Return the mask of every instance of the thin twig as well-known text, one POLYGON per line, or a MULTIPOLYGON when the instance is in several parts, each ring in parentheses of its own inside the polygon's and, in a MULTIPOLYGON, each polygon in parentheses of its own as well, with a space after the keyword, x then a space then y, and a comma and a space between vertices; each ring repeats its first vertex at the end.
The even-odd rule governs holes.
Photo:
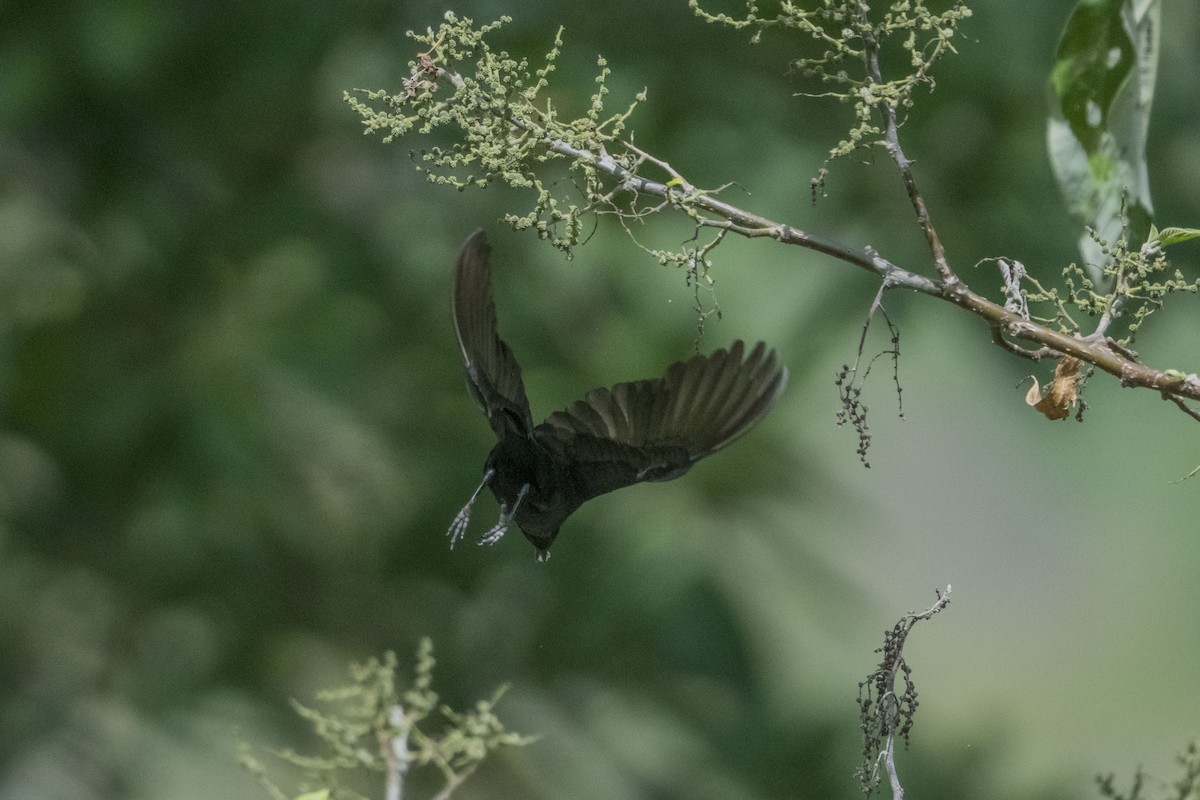
POLYGON ((455 773, 448 777, 445 785, 431 800, 448 800, 456 789, 473 773, 478 765, 477 761, 468 766, 460 773, 455 773))
MULTIPOLYGON (((882 144, 896 165, 917 218, 932 253, 936 270, 941 280, 944 291, 951 293, 958 290, 961 281, 949 264, 944 247, 934 226, 926 204, 918 188, 912 168, 912 161, 905 155, 899 140, 896 106, 891 102, 883 101, 879 105, 885 122, 882 144)), ((866 3, 860 5, 859 33, 864 45, 864 52, 868 76, 873 85, 884 85, 879 62, 879 45, 873 33, 867 14, 866 3)))
POLYGON ((1164 395, 1164 399, 1168 399, 1176 405, 1186 414, 1200 422, 1200 412, 1187 405, 1185 401, 1181 398, 1169 395, 1164 395))
POLYGON ((1114 296, 1103 312, 1094 331, 1090 336, 1097 338, 1106 338, 1108 329, 1118 316, 1129 295, 1114 290, 1114 296))
POLYGON ((1035 349, 1028 349, 1011 342, 1004 337, 1002 325, 997 324, 989 324, 993 342, 1010 353, 1038 363, 1042 358, 1055 355, 1055 351, 1045 346, 1035 349))
POLYGON ((898 774, 896 770, 894 757, 895 749, 895 737, 894 733, 889 733, 887 737, 886 744, 883 753, 885 768, 888 774, 893 800, 903 800, 904 796, 904 790, 900 782, 898 774))
POLYGON ((860 337, 854 371, 857 372, 859 362, 864 351, 866 339, 870 325, 875 313, 882 308, 882 299, 885 292, 889 287, 887 278, 881 282, 876 294, 867 314, 860 337))

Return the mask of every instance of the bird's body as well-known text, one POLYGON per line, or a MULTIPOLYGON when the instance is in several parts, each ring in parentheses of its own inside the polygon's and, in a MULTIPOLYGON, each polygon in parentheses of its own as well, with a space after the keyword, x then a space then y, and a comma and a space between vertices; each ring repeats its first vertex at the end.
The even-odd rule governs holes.
POLYGON ((535 437, 509 436, 501 439, 491 451, 485 463, 485 474, 490 471, 494 474, 488 485, 493 494, 539 551, 546 552, 563 521, 583 503, 571 470, 535 437), (524 495, 519 504, 514 503, 523 491, 524 495))
POLYGON ((697 461, 739 437, 765 415, 786 384, 787 370, 776 367, 774 353, 759 342, 743 360, 744 344, 737 340, 729 349, 671 364, 664 377, 618 384, 595 391, 534 427, 518 364, 509 347, 498 337, 486 237, 479 231, 467 241, 458 259, 454 284, 454 321, 471 391, 499 439, 485 462, 484 480, 450 527, 452 545, 465 533, 472 504, 485 484, 501 504, 501 521, 483 536, 480 544, 497 542, 514 520, 544 558, 565 520, 587 499, 639 482, 668 480, 681 476, 697 461))

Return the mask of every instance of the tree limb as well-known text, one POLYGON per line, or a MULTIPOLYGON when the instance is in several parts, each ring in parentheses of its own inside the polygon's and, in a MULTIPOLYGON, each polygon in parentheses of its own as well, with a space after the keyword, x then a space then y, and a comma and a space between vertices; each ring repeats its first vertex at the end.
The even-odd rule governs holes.
POLYGON ((892 287, 905 288, 949 302, 981 317, 991 328, 994 341, 1008 351, 1034 360, 1053 355, 1072 355, 1118 378, 1123 386, 1154 389, 1168 396, 1200 400, 1200 380, 1182 380, 1131 359, 1104 339, 1087 339, 1067 334, 1028 319, 974 292, 951 272, 955 282, 935 281, 894 264, 869 247, 860 250, 787 224, 775 221, 735 206, 709 194, 687 194, 683 188, 652 180, 630 172, 609 155, 597 155, 562 141, 549 141, 545 144, 556 153, 585 161, 618 181, 621 189, 676 199, 713 216, 701 223, 706 226, 722 228, 749 238, 770 237, 782 243, 814 250, 879 276, 892 287), (1006 339, 1004 335, 1039 346, 1031 351, 1021 348, 1006 339))
MULTIPOLYGON (((972 291, 951 268, 911 173, 911 163, 899 148, 894 109, 886 113, 888 127, 883 144, 896 161, 924 233, 930 245, 939 276, 937 281, 903 268, 881 256, 871 247, 857 248, 757 214, 719 199, 712 193, 697 190, 660 160, 627 143, 621 143, 642 160, 661 166, 672 177, 669 183, 652 180, 628 168, 606 151, 594 152, 556 137, 541 140, 547 151, 585 164, 615 181, 615 191, 658 196, 689 211, 699 226, 717 228, 749 238, 770 237, 780 242, 819 252, 882 278, 890 288, 904 288, 946 301, 980 317, 988 325, 993 343, 1009 352, 1031 360, 1068 354, 1116 377, 1123 386, 1153 389, 1186 410, 1178 401, 1187 399, 1200 401, 1200 377, 1175 370, 1159 370, 1136 361, 1128 350, 1101 336, 1079 337, 1031 320, 972 291), (1013 339, 1034 345, 1027 349, 1016 344, 1013 339)), ((437 78, 447 78, 458 90, 466 86, 463 78, 455 72, 435 66, 437 78)), ((518 130, 531 131, 529 122, 508 114, 507 119, 518 130)))

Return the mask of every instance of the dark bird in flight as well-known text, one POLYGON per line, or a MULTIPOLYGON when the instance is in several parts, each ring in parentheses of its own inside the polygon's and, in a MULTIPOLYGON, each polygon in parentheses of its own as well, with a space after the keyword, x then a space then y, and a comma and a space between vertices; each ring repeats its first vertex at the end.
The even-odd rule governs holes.
POLYGON ((727 349, 670 364, 664 377, 623 383, 590 391, 584 398, 534 426, 517 360, 498 334, 486 235, 480 230, 469 238, 458 257, 453 286, 453 314, 458 341, 464 358, 469 391, 484 412, 499 441, 487 457, 482 481, 449 528, 451 547, 466 533, 472 506, 486 484, 502 507, 498 523, 484 534, 479 544, 495 544, 514 520, 544 560, 564 521, 584 502, 599 495, 643 481, 666 481, 682 476, 695 463, 743 435, 766 414, 786 386, 787 370, 776 365, 775 353, 760 342, 747 355, 740 339, 727 349))

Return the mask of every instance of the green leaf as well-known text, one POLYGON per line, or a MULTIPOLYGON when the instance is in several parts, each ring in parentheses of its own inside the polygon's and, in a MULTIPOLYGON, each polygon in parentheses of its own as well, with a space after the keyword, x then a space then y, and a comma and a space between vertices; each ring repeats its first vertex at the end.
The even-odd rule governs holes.
MULTIPOLYGON (((1134 249, 1149 238, 1152 212, 1145 147, 1157 69, 1161 12, 1160 0, 1078 0, 1062 34, 1050 78, 1051 98, 1048 126, 1048 149, 1054 173, 1072 216, 1110 244, 1123 239, 1134 249)), ((1093 280, 1103 286, 1101 270, 1105 259, 1100 247, 1086 232, 1081 236, 1080 248, 1093 280)))
POLYGON ((1173 227, 1169 227, 1156 232, 1156 237, 1160 246, 1166 246, 1200 238, 1200 229, 1173 227))

